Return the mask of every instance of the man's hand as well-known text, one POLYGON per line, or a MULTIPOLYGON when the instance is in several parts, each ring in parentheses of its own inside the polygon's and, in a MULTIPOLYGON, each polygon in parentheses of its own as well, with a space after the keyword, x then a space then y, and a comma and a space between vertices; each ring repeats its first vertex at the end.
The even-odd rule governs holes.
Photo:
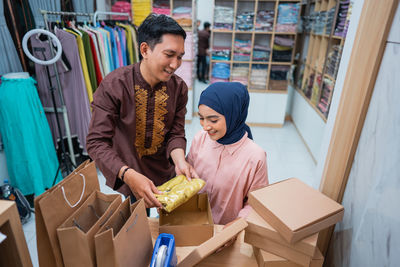
POLYGON ((156 187, 152 181, 145 176, 139 173, 132 169, 129 169, 124 176, 124 181, 129 187, 137 199, 144 198, 146 208, 156 207, 158 208, 162 208, 161 204, 153 194, 162 194, 156 187))
POLYGON ((181 174, 185 175, 190 181, 193 178, 199 178, 198 174, 195 171, 193 167, 187 162, 185 158, 183 149, 177 148, 178 149, 174 149, 171 153, 171 157, 175 165, 175 171, 177 175, 181 175, 181 174))

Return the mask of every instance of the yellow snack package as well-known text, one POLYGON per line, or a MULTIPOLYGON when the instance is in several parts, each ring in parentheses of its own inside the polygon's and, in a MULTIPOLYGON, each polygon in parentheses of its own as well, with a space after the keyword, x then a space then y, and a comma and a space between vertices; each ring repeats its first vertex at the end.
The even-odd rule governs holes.
POLYGON ((205 181, 201 179, 196 178, 189 181, 187 180, 186 176, 182 175, 178 175, 162 185, 157 187, 158 190, 163 192, 163 194, 155 194, 156 197, 160 202, 168 213, 172 211, 179 206, 184 203, 201 190, 204 185, 205 185, 205 181))

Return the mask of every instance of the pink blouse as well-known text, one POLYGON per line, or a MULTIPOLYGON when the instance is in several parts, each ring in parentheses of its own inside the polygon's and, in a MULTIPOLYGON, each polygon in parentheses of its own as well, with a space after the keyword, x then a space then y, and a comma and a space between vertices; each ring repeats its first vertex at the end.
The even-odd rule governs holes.
POLYGON ((200 131, 193 139, 187 161, 193 166, 197 173, 207 183, 200 192, 207 192, 209 197, 214 223, 219 224, 226 224, 232 221, 238 217, 247 217, 251 209, 247 201, 247 197, 249 192, 268 185, 268 179, 266 159, 266 154, 264 150, 247 137, 247 133, 236 143, 228 145, 223 145, 209 138, 208 132, 200 131))

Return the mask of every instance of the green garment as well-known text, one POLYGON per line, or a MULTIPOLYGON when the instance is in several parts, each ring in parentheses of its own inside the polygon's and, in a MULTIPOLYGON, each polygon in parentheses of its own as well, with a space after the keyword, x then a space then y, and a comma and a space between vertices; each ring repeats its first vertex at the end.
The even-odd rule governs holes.
MULTIPOLYGON (((8 171, 10 179, 11 185, 21 190, 24 195, 33 194, 37 196, 44 192, 46 188, 50 188, 55 177, 58 167, 58 162, 49 126, 35 86, 35 80, 31 78, 23 79, 8 79, 3 77, 0 87, 0 131, 4 145, 8 171)), ((62 176, 58 174, 57 181, 61 180, 62 176)))
POLYGON ((84 45, 85 55, 87 63, 87 68, 88 66, 90 80, 93 91, 93 93, 94 93, 98 86, 96 78, 95 66, 94 64, 93 55, 91 49, 90 42, 90 38, 88 34, 85 31, 78 29, 82 34, 82 40, 84 45))

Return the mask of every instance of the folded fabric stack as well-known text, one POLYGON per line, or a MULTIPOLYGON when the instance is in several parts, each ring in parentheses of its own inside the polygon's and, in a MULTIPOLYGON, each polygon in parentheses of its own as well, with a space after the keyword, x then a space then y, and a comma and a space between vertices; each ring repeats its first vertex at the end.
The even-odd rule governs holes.
POLYGON ((340 0, 338 16, 335 27, 335 35, 338 36, 342 37, 346 37, 347 32, 351 13, 351 1, 349 0, 340 0))
POLYGON ((261 10, 257 12, 257 14, 255 28, 256 31, 272 31, 273 27, 274 19, 274 10, 261 10))
POLYGON ((251 89, 259 89, 266 90, 267 79, 268 73, 268 65, 257 64, 252 66, 250 77, 250 81, 249 81, 251 89))
POLYGON ((314 18, 313 21, 312 29, 314 34, 323 34, 325 25, 326 25, 326 12, 324 11, 320 11, 318 12, 313 12, 313 14, 312 14, 314 18))
POLYGON ((160 14, 169 15, 171 14, 170 5, 170 1, 168 0, 155 0, 153 3, 152 12, 156 14, 160 14))
POLYGON ((223 63, 217 62, 219 63, 214 63, 212 69, 212 76, 211 83, 218 81, 225 81, 223 82, 229 81, 230 73, 230 65, 227 63, 223 63))
POLYGON ((275 36, 274 41, 273 49, 272 60, 276 62, 290 62, 292 57, 292 49, 294 45, 294 41, 293 37, 289 36, 275 36))
POLYGON ((214 46, 212 52, 212 59, 215 60, 224 60, 229 61, 230 59, 230 47, 226 47, 214 46))
POLYGON ((340 61, 341 57, 342 50, 342 46, 337 45, 333 45, 335 46, 332 46, 328 54, 326 68, 326 73, 334 78, 336 77, 340 61))
POLYGON ((279 32, 296 32, 297 22, 298 24, 299 5, 296 3, 286 3, 282 4, 279 4, 278 9, 278 15, 276 27, 276 31, 279 32))
POLYGON ((317 106, 320 111, 327 117, 329 111, 330 101, 330 97, 333 91, 334 87, 334 82, 331 80, 327 78, 324 78, 321 93, 321 98, 320 98, 318 106, 317 106))
POLYGON ((214 29, 222 29, 231 30, 233 29, 233 25, 234 11, 232 7, 216 6, 215 5, 214 14, 214 29))
POLYGON ((251 47, 251 40, 246 40, 248 41, 237 39, 236 39, 234 43, 234 61, 250 61, 251 47))
POLYGON ((194 58, 194 51, 193 33, 190 31, 186 31, 186 37, 184 45, 185 45, 185 54, 183 57, 183 59, 188 59, 190 60, 194 58))
POLYGON ((271 68, 270 74, 269 87, 270 90, 286 90, 287 88, 288 82, 287 75, 290 68, 290 66, 274 65, 271 68))
POLYGON ((287 74, 290 68, 290 66, 274 65, 272 67, 271 65, 270 79, 273 80, 287 80, 287 74))
POLYGON ((187 7, 181 6, 182 7, 177 7, 173 9, 172 14, 173 18, 177 21, 180 26, 185 27, 192 27, 192 9, 191 7, 187 7))
POLYGON ((308 78, 306 78, 303 90, 305 96, 310 99, 311 98, 312 90, 314 83, 315 77, 315 73, 313 72, 309 74, 308 78))
POLYGON ((330 34, 333 24, 334 17, 335 13, 335 7, 334 7, 327 11, 326 25, 325 28, 325 34, 330 34))
POLYGON ((239 82, 246 86, 248 85, 248 78, 249 70, 248 65, 242 64, 236 64, 233 66, 232 73, 232 82, 239 82))
POLYGON ((134 21, 135 26, 136 25, 140 25, 144 20, 151 12, 151 1, 149 0, 133 0, 131 1, 132 5, 132 9, 134 21))
POLYGON ((193 62, 189 61, 183 61, 181 65, 175 72, 175 74, 182 78, 185 82, 187 84, 188 88, 192 88, 193 74, 193 62))
POLYGON ((255 45, 253 51, 253 61, 264 62, 268 61, 270 56, 270 48, 269 46, 255 45))
POLYGON ((254 13, 255 12, 246 11, 241 13, 236 16, 236 29, 242 31, 250 31, 253 29, 254 13))
POLYGON ((317 73, 316 79, 312 88, 311 101, 315 106, 318 104, 319 99, 319 95, 322 82, 322 78, 321 74, 317 73))

